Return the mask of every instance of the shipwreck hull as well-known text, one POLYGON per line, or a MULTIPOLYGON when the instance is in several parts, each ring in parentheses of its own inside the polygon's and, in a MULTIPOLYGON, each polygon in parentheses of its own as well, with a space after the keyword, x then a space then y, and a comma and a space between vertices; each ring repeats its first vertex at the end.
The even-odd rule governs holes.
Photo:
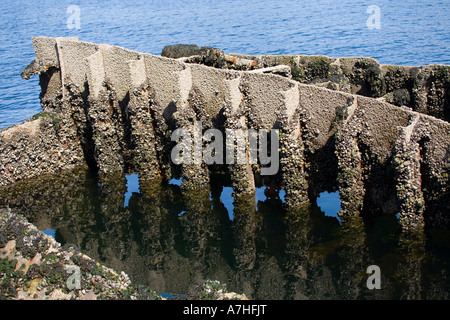
POLYGON ((38 37, 33 39, 37 59, 25 69, 22 76, 28 78, 35 73, 40 75, 42 113, 21 124, 0 131, 0 186, 64 169, 86 165, 99 174, 136 172, 145 185, 183 177, 182 188, 189 190, 214 184, 210 174, 217 171, 230 173, 235 195, 252 194, 255 190, 255 179, 263 179, 268 183, 280 183, 286 192, 286 206, 292 210, 308 203, 323 191, 340 191, 342 216, 398 214, 404 230, 422 229, 425 225, 449 228, 450 124, 443 120, 372 98, 302 83, 293 79, 259 69, 245 71, 216 68, 175 59, 137 52, 114 46, 83 42, 73 38, 56 38, 38 37), (175 165, 170 157, 174 142, 170 139, 174 130, 181 128, 192 130, 199 120, 204 133, 207 129, 279 130, 279 169, 277 175, 261 176, 261 163, 207 165, 203 163, 175 165))

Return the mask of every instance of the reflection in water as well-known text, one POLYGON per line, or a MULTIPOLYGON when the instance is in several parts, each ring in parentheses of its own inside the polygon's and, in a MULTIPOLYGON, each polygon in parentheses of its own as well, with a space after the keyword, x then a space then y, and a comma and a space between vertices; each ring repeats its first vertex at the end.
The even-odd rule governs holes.
POLYGON ((234 220, 234 208, 232 192, 233 194, 233 188, 231 187, 223 187, 220 195, 220 199, 222 202, 228 213, 230 220, 234 220))
POLYGON ((449 299, 450 267, 448 232, 431 229, 426 242, 403 239, 398 232, 398 223, 395 217, 381 217, 368 222, 355 217, 341 225, 336 218, 327 216, 315 205, 287 213, 283 208, 283 198, 262 188, 252 197, 243 198, 233 194, 229 185, 213 184, 210 190, 182 191, 178 180, 162 187, 139 181, 137 175, 115 175, 98 180, 85 170, 77 170, 56 176, 33 180, 0 190, 0 201, 24 215, 41 230, 54 230, 54 237, 63 244, 76 244, 82 252, 118 271, 124 271, 137 283, 144 284, 159 292, 184 294, 189 286, 201 280, 210 279, 221 280, 231 291, 242 292, 253 299, 449 299), (367 267, 374 264, 381 268, 382 290, 369 290, 366 285, 367 267))

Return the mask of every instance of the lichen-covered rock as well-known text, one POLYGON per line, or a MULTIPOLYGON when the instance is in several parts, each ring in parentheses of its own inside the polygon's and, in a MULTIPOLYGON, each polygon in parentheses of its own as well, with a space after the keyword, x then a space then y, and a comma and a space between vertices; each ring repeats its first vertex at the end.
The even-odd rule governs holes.
POLYGON ((0 131, 0 174, 2 178, 0 180, 0 186, 4 186, 16 181, 25 179, 47 173, 55 172, 63 168, 71 168, 84 165, 85 161, 82 149, 74 132, 65 132, 65 127, 69 125, 62 120, 58 114, 51 112, 42 112, 31 119, 25 122, 0 131))

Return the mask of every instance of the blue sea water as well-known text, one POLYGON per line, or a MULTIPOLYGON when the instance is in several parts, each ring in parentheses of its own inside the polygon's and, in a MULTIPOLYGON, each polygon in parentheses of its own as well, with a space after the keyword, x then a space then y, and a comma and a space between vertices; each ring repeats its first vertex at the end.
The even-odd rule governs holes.
POLYGON ((450 1, 444 0, 405 1, 371 0, 367 1, 345 0, 340 1, 324 0, 301 0, 221 1, 195 0, 191 1, 171 0, 120 0, 104 1, 70 0, 66 1, 46 0, 1 0, 0 5, 0 69, 2 73, 0 80, 0 129, 20 122, 40 111, 38 76, 27 81, 20 78, 20 73, 35 57, 30 37, 37 36, 68 37, 77 36, 84 41, 113 44, 148 53, 159 54, 165 45, 180 43, 193 43, 203 46, 214 46, 230 53, 257 54, 321 54, 334 57, 347 56, 370 56, 385 64, 415 65, 436 64, 450 64, 450 1), (380 7, 380 29, 371 29, 366 25, 371 13, 367 13, 368 7, 373 5, 380 7), (80 29, 69 29, 72 14, 67 8, 75 4, 80 10, 80 29))

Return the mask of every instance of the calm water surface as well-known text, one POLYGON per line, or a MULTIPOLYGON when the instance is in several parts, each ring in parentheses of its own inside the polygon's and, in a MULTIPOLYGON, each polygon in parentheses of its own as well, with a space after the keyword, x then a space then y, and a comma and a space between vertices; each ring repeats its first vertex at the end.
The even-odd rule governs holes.
POLYGON ((0 191, 0 205, 7 204, 16 211, 23 214, 40 229, 53 236, 63 245, 74 245, 87 255, 118 271, 125 271, 135 283, 143 284, 162 293, 177 295, 186 293, 190 285, 206 279, 220 280, 231 290, 244 293, 253 299, 450 299, 450 236, 448 231, 430 230, 425 243, 400 237, 398 221, 394 216, 342 224, 334 216, 337 207, 330 206, 330 201, 325 202, 324 209, 315 204, 295 212, 287 212, 283 207, 283 195, 271 193, 264 186, 259 186, 255 196, 242 199, 232 196, 226 179, 218 180, 210 188, 191 193, 182 191, 177 180, 159 187, 141 186, 137 175, 115 176, 99 181, 87 171, 75 171, 22 183, 0 191), (381 272, 381 290, 369 290, 366 283, 368 279, 367 268, 372 265, 379 265, 381 272))

